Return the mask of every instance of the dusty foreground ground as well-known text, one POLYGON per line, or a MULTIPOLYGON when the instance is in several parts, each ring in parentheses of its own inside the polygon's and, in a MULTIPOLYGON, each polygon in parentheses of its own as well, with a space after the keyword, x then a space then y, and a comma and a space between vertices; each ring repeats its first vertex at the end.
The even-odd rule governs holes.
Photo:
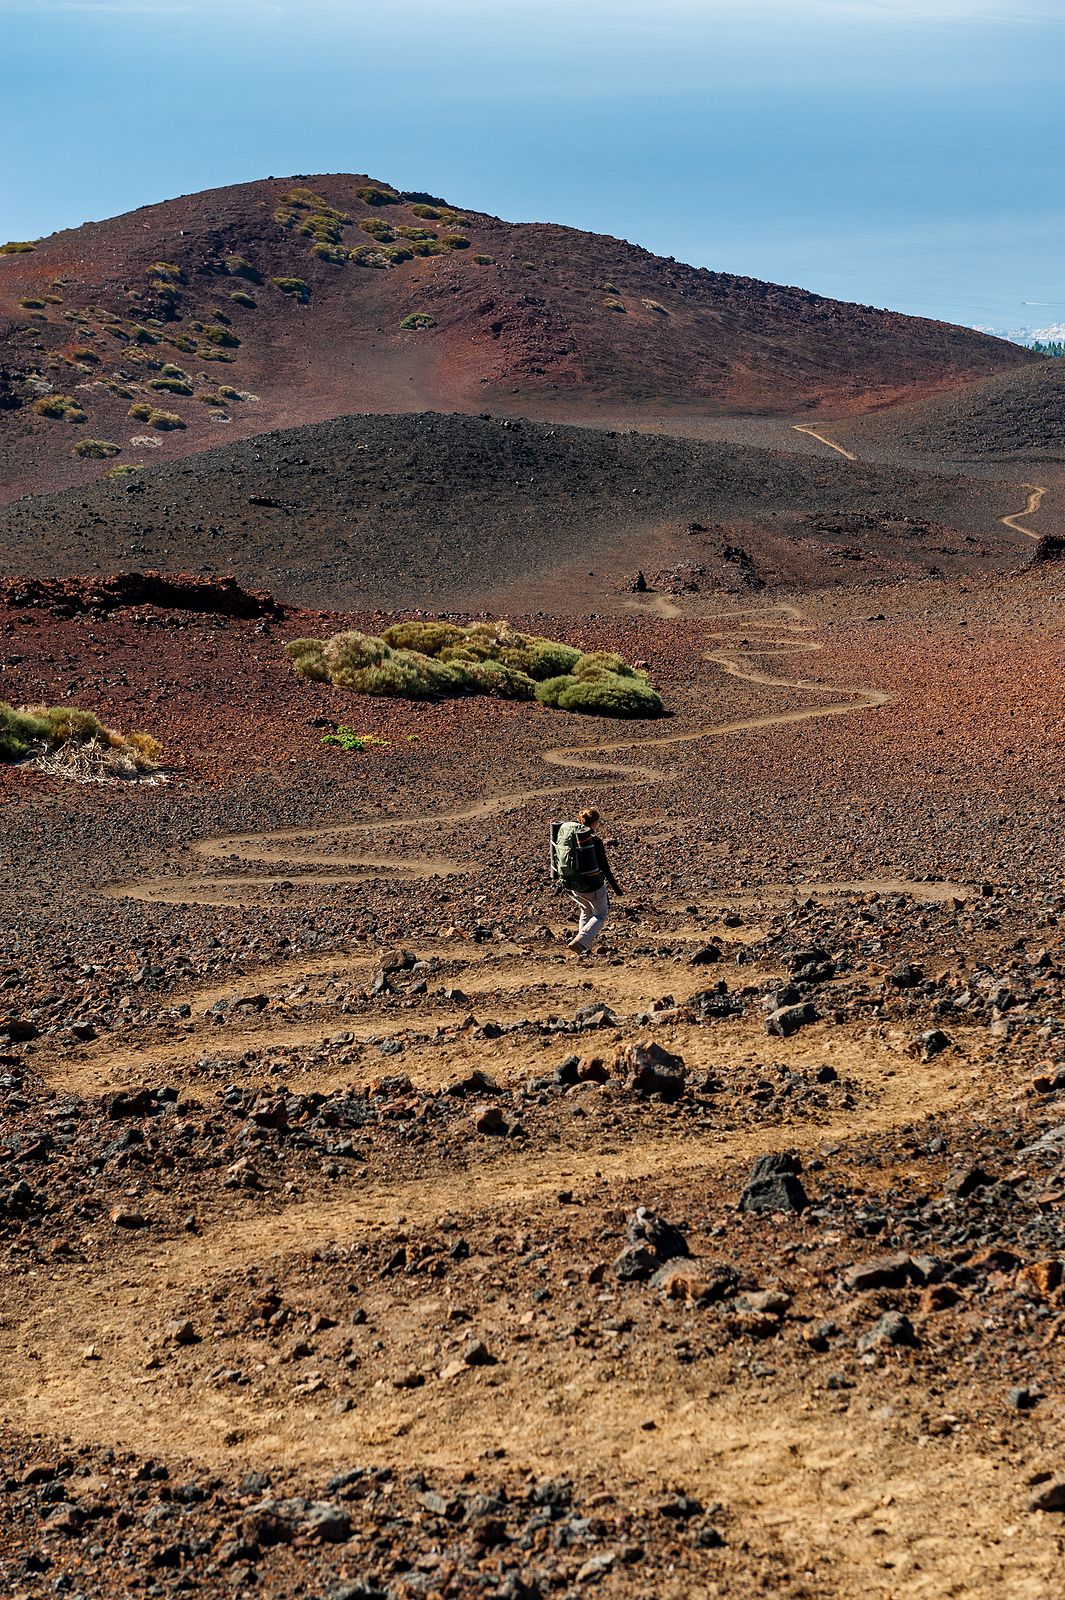
POLYGON ((634 728, 487 702, 429 708, 361 704, 290 677, 279 643, 326 620, 244 621, 139 609, 107 618, 0 611, 7 699, 75 698, 165 737, 176 764, 165 787, 85 790, 24 771, 5 771, 0 1152, 2 1594, 507 1597, 1050 1597, 1061 1593, 1065 1545, 1065 883, 1062 673, 1065 571, 1051 563, 1007 579, 923 583, 792 603, 653 597, 611 617, 539 619, 539 626, 648 659, 676 716, 634 728), (586 796, 608 811, 623 898, 594 960, 568 958, 566 906, 543 881, 546 823, 586 796), (337 720, 376 732, 387 744, 350 756, 319 743, 337 720))

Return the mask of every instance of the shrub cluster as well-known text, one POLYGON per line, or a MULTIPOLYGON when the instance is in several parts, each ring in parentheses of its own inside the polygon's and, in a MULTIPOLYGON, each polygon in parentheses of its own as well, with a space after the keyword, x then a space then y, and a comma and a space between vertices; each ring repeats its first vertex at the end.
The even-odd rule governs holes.
POLYGON ((300 303, 304 303, 310 299, 310 288, 304 280, 287 276, 281 276, 272 278, 273 284, 284 294, 297 299, 300 303))
POLYGON ((407 621, 390 625, 379 637, 350 630, 327 639, 301 638, 286 643, 285 650, 299 676, 366 694, 424 700, 483 694, 514 700, 537 700, 543 705, 567 711, 619 717, 651 717, 664 715, 664 703, 643 674, 626 665, 619 656, 604 652, 585 653, 566 643, 520 633, 504 621, 460 627, 444 622, 407 621))
POLYGON ((49 769, 84 778, 115 777, 137 777, 157 769, 163 748, 151 735, 135 732, 127 736, 104 726, 93 713, 70 707, 31 706, 17 709, 0 701, 0 761, 11 762, 30 760, 49 769))
POLYGON ((129 408, 128 415, 131 419, 142 421, 149 426, 161 431, 167 431, 184 429, 186 425, 184 421, 178 414, 155 407, 146 402, 136 402, 129 408))
POLYGON ((66 421, 72 423, 83 423, 86 419, 86 414, 79 404, 71 395, 51 394, 35 400, 33 407, 35 413, 44 417, 66 421))
POLYGON ((436 327, 435 319, 429 313, 412 313, 403 318, 399 324, 400 330, 414 331, 436 327))
POLYGON ((82 439, 73 445, 70 452, 71 456, 76 459, 107 459, 119 453, 121 447, 113 442, 95 439, 82 439))

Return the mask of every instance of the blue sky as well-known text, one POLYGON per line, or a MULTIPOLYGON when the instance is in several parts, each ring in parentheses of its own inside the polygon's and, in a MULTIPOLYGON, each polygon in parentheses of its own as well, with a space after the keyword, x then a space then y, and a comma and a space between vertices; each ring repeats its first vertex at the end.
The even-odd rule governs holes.
POLYGON ((0 188, 0 239, 32 237, 181 193, 272 174, 356 170, 517 220, 552 220, 622 236, 682 260, 1001 331, 1065 323, 1065 204, 1060 166, 1065 144, 1065 0, 591 0, 53 0, 0 0, 0 77, 6 121, 0 188))

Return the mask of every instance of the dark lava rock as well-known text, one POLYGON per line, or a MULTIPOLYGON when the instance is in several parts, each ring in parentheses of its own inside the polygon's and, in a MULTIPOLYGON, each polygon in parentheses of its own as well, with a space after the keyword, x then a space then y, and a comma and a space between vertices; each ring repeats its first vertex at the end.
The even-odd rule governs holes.
POLYGON ((626 1236, 631 1244, 644 1244, 652 1249, 660 1262, 680 1257, 689 1258, 690 1252, 685 1236, 678 1227, 640 1205, 628 1218, 626 1224, 626 1236))
POLYGON ((865 1352, 889 1346, 911 1346, 917 1343, 914 1327, 906 1315, 897 1311, 888 1311, 868 1331, 859 1338, 857 1347, 859 1351, 865 1352))
POLYGON ((803 1027, 817 1020, 817 1012, 813 1004, 808 1001, 798 1004, 779 1006, 766 1018, 765 1027, 767 1035, 779 1037, 789 1037, 803 1027))
POLYGON ((685 1091, 686 1069, 682 1056, 672 1054, 653 1041, 642 1041, 627 1047, 615 1056, 614 1069, 615 1075, 622 1079, 627 1089, 641 1097, 656 1094, 671 1100, 679 1098, 685 1091))
POLYGON ((809 1199, 797 1175, 801 1169, 797 1157, 786 1153, 771 1153, 758 1158, 753 1164, 746 1187, 740 1197, 739 1208, 744 1211, 759 1213, 785 1212, 800 1213, 809 1205, 809 1199))

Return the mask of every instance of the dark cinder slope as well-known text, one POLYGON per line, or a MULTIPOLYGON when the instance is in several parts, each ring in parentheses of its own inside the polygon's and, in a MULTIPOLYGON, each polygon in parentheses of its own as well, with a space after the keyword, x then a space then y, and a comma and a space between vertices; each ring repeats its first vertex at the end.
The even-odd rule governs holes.
POLYGON ((918 455, 979 459, 996 458, 1065 461, 1065 359, 1042 359, 1038 364, 991 377, 947 395, 941 395, 879 415, 849 420, 844 435, 859 451, 864 443, 874 447, 895 446, 918 455))
POLYGON ((459 414, 349 417, 240 442, 126 479, 24 500, 0 510, 0 567, 11 574, 45 576, 136 568, 234 574, 284 600, 328 609, 407 605, 476 607, 503 593, 541 595, 547 582, 560 609, 592 609, 623 589, 636 570, 677 569, 674 581, 696 580, 703 588, 782 582, 795 586, 1016 563, 1021 542, 995 522, 1020 493, 964 478, 848 463, 839 456, 791 456, 743 446, 459 414))
POLYGON ((267 180, 188 196, 40 240, 27 252, 0 255, 0 497, 96 480, 111 465, 193 454, 219 442, 360 411, 492 410, 592 422, 611 416, 696 425, 711 414, 848 414, 948 389, 1026 360, 1017 348, 966 329, 882 311, 661 258, 626 242, 555 225, 515 224, 350 175, 267 180))

